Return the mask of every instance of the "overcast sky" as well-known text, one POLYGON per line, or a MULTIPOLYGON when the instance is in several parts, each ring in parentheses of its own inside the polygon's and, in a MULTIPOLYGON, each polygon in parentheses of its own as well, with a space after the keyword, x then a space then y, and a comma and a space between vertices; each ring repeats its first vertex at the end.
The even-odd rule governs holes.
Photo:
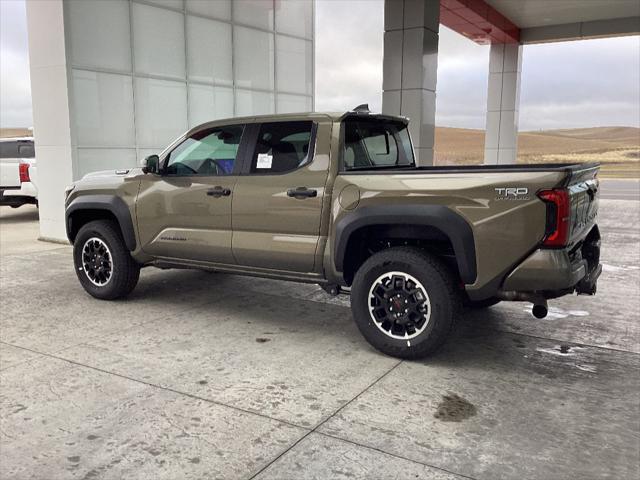
MULTIPOLYGON (((524 50, 520 114, 520 130, 621 125, 640 126, 640 36, 527 46, 524 50)), ((383 0, 317 0, 316 55, 316 110, 345 110, 367 101, 375 112, 381 109, 383 16, 383 0)), ((440 35, 437 96, 437 125, 484 129, 489 47, 477 45, 442 26, 440 35)), ((29 79, 25 10, 23 0, 0 0, 0 71, 0 126, 5 127, 32 126, 29 79)))
MULTIPOLYGON (((640 36, 525 46, 521 87, 520 130, 623 125, 640 126, 640 36)), ((317 0, 316 61, 316 109, 321 110, 345 110, 367 101, 373 109, 379 111, 381 107, 383 21, 383 0, 317 0)), ((438 66, 436 120, 437 125, 473 128, 484 128, 486 103, 489 47, 478 45, 441 25, 438 66)))

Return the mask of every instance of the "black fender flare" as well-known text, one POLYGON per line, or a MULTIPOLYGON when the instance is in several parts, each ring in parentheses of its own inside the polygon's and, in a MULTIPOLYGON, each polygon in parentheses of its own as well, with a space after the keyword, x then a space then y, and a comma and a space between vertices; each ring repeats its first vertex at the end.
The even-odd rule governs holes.
POLYGON ((65 221, 67 237, 72 244, 76 236, 72 234, 73 230, 72 225, 72 218, 74 212, 85 210, 102 210, 107 211, 114 215, 118 222, 127 248, 130 251, 135 250, 137 244, 135 234, 134 227, 129 208, 123 200, 115 195, 89 195, 76 198, 67 206, 65 213, 65 221))
POLYGON ((335 227, 335 238, 333 255, 334 263, 337 272, 343 272, 344 262, 349 238, 354 232, 363 227, 377 225, 417 225, 436 228, 447 235, 452 244, 461 278, 467 285, 475 282, 477 275, 475 244, 472 228, 463 217, 446 206, 438 205, 410 205, 386 205, 362 207, 346 215, 338 221, 335 227))

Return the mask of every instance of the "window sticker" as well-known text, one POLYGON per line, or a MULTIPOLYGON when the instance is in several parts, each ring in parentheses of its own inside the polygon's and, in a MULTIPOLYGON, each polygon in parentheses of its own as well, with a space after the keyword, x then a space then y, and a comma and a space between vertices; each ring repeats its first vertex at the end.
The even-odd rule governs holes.
POLYGON ((270 169, 272 166, 272 158, 273 158, 271 154, 263 153, 259 153, 257 159, 256 169, 270 169))

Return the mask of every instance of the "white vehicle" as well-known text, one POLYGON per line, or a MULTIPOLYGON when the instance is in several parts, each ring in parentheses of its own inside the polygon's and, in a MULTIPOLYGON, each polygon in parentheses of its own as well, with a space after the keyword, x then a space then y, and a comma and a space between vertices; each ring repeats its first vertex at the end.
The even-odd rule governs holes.
POLYGON ((6 205, 16 208, 25 204, 38 204, 37 173, 33 137, 23 137, 21 138, 0 138, 0 205, 6 205))

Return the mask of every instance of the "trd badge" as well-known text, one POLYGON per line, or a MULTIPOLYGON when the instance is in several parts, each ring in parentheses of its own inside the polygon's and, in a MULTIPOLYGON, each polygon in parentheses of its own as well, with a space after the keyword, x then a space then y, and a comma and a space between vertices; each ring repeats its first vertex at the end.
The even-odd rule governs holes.
POLYGON ((529 200, 529 191, 527 187, 499 187, 495 188, 497 200, 529 200))

